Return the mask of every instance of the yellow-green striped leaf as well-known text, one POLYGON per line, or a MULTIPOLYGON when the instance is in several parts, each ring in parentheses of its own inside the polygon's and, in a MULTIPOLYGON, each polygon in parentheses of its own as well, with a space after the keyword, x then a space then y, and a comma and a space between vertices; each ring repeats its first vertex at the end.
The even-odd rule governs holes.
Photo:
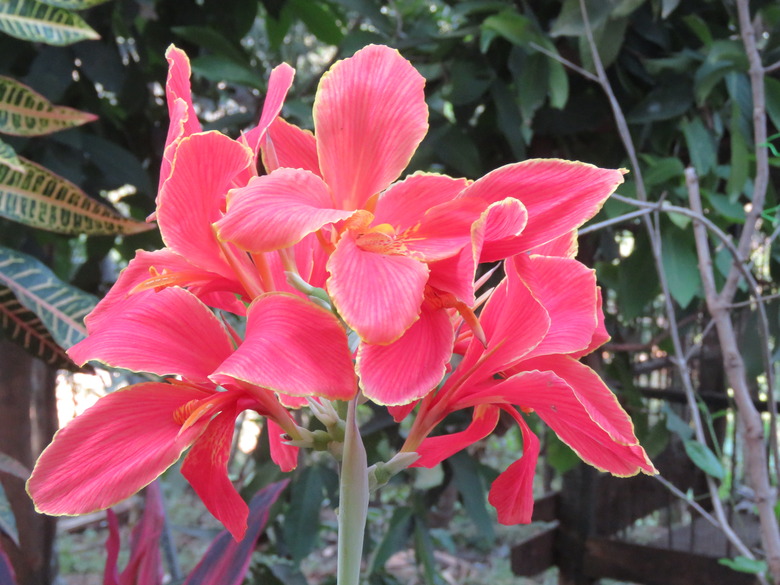
POLYGON ((93 309, 97 302, 97 298, 79 289, 61 281, 50 269, 37 259, 9 248, 0 247, 0 286, 10 289, 18 301, 37 316, 57 344, 64 348, 69 348, 86 336, 86 329, 83 323, 84 317, 93 309))
POLYGON ((41 2, 49 5, 76 11, 87 9, 106 2, 110 0, 41 0, 41 2))
POLYGON ((0 165, 5 165, 18 172, 24 173, 25 170, 14 149, 7 143, 1 140, 0 141, 0 165))
POLYGON ((36 0, 0 0, 0 30, 10 35, 24 40, 62 46, 72 44, 83 40, 100 38, 97 32, 90 28, 80 16, 65 9, 44 4, 36 0))
POLYGON ((0 166, 0 216, 33 227, 64 234, 113 235, 138 233, 155 228, 151 224, 123 217, 112 208, 92 199, 74 184, 44 168, 22 157, 18 157, 25 170, 24 174, 5 166, 0 166))
POLYGON ((96 120, 97 116, 68 107, 54 105, 43 96, 27 86, 9 77, 0 76, 0 132, 18 136, 36 136, 48 134, 96 120))
POLYGON ((68 356, 64 349, 56 343, 37 315, 20 303, 10 288, 0 285, 0 330, 4 338, 20 346, 29 353, 55 368, 76 371, 82 370, 68 356))

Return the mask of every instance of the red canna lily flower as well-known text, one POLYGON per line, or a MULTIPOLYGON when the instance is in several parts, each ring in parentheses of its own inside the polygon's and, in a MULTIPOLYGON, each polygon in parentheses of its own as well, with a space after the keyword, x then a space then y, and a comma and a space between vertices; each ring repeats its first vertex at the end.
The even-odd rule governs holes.
MULTIPOLYGON (((262 295, 249 307, 246 339, 234 350, 234 337, 208 308, 190 292, 174 286, 156 293, 130 298, 122 311, 68 351, 79 364, 94 358, 109 365, 164 375, 177 374, 181 379, 137 384, 106 396, 56 434, 55 439, 40 457, 27 486, 38 510, 54 515, 86 513, 110 507, 150 483, 190 448, 181 470, 208 508, 238 540, 246 528, 247 507, 228 479, 227 466, 235 421, 240 412, 251 408, 274 423, 271 429, 281 429, 295 439, 298 435, 297 426, 274 392, 345 400, 355 396, 356 380, 345 333, 335 317, 325 309, 287 293, 262 295), (305 344, 316 333, 318 340, 317 353, 305 344)), ((297 449, 280 442, 278 432, 271 437, 276 460, 286 472, 294 467, 297 449)))
MULTIPOLYGON (((621 476, 657 473, 634 435, 630 419, 598 375, 576 359, 605 341, 607 337, 600 308, 601 301, 593 272, 569 257, 571 238, 567 235, 547 246, 547 252, 559 252, 561 256, 518 255, 506 262, 506 277, 492 294, 480 316, 487 342, 485 346, 473 339, 468 345, 458 366, 441 388, 423 399, 403 450, 417 452, 421 457, 414 465, 430 467, 487 435, 494 429, 501 411, 507 412, 520 425, 524 447, 523 456, 500 475, 491 487, 489 500, 497 508, 499 521, 505 524, 530 522, 533 503, 532 481, 540 445, 520 413, 536 412, 584 461, 600 469, 621 476), (472 422, 464 431, 450 435, 429 437, 434 428, 451 412, 473 407, 472 422)), ((409 411, 397 411, 396 416, 405 416, 409 411)))
POLYGON ((357 359, 363 393, 378 403, 393 405, 409 403, 428 393, 442 378, 454 339, 449 312, 458 311, 478 333, 478 324, 471 310, 474 301, 473 280, 477 262, 501 258, 530 249, 573 229, 592 216, 621 181, 623 173, 560 160, 528 161, 496 170, 475 182, 438 175, 416 174, 394 184, 427 131, 427 111, 424 96, 424 78, 392 48, 371 45, 335 65, 322 78, 314 104, 314 135, 278 119, 269 126, 262 156, 270 172, 229 193, 226 215, 215 223, 220 237, 254 254, 284 249, 315 233, 329 255, 327 289, 341 317, 361 338, 357 359), (409 367, 397 368, 400 357, 409 367))

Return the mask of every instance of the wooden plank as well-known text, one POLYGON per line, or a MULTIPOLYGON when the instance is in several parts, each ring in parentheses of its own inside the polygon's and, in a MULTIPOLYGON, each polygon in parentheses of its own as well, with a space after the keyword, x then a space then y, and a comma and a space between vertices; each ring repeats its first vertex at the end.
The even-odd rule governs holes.
POLYGON ((557 519, 559 493, 555 492, 551 492, 534 500, 534 507, 532 517, 532 522, 550 522, 558 520, 557 519))
POLYGON ((513 574, 519 576, 531 577, 544 571, 554 565, 554 551, 557 523, 530 537, 525 539, 512 547, 510 561, 513 574))
POLYGON ((584 573, 593 579, 608 578, 648 585, 710 585, 714 584, 745 585, 756 585, 759 581, 752 575, 736 572, 718 563, 717 559, 696 554, 627 543, 600 538, 588 538, 585 545, 584 573))

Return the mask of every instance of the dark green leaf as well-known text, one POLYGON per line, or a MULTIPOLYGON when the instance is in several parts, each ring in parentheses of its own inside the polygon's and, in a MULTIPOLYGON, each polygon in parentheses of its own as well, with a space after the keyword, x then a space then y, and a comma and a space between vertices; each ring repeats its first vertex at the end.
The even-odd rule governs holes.
POLYGON ((290 504, 285 517, 283 529, 285 541, 295 562, 300 561, 309 554, 314 547, 320 526, 320 510, 323 499, 323 486, 320 476, 319 467, 311 466, 304 469, 292 484, 290 504))
POLYGON ((494 537, 493 521, 488 513, 486 505, 487 498, 485 488, 477 464, 469 454, 463 451, 448 459, 453 469, 455 483, 462 498, 465 510, 483 537, 492 541, 494 537))
POLYGON ((416 560, 418 565, 422 570, 422 575, 426 585, 441 585, 443 581, 436 568, 433 545, 427 528, 423 522, 419 517, 415 517, 414 526, 414 547, 416 560))
POLYGON ((374 553, 371 563, 371 570, 368 572, 372 574, 382 569, 389 558, 404 546, 408 539, 411 527, 413 512, 411 508, 405 506, 401 506, 394 509, 383 536, 378 545, 374 553))
POLYGON ((717 161, 715 143, 711 133, 705 125, 701 118, 696 118, 682 123, 682 129, 686 142, 691 163, 701 178, 714 169, 717 161))
POLYGON ((673 226, 668 226, 662 233, 662 259, 665 272, 672 297, 684 308, 688 306, 695 296, 701 294, 701 287, 698 269, 698 262, 690 232, 684 232, 673 226))
POLYGON ((326 3, 314 0, 290 0, 290 5, 295 14, 306 26, 311 33, 321 41, 326 44, 335 45, 339 45, 344 37, 344 33, 341 27, 337 16, 326 3))
POLYGON ((663 85, 654 89, 650 93, 628 112, 627 117, 628 122, 636 124, 670 119, 678 117, 687 112, 693 103, 693 95, 690 81, 682 77, 675 76, 664 81, 663 85))
MULTIPOLYGON (((559 17, 555 20, 549 34, 554 37, 561 36, 566 36, 581 37, 585 35, 585 30, 583 17, 580 5, 580 0, 564 0, 559 17)), ((613 4, 611 0, 585 0, 585 4, 591 29, 593 29, 605 23, 613 9, 613 4)))
POLYGON ((220 55, 206 55, 195 58, 192 62, 192 71, 196 74, 200 75, 215 83, 224 82, 234 83, 260 89, 263 85, 262 76, 246 66, 240 63, 220 55))
POLYGON ((239 48, 217 31, 210 27, 198 26, 178 26, 170 28, 176 35, 213 53, 239 63, 247 63, 247 55, 239 48))

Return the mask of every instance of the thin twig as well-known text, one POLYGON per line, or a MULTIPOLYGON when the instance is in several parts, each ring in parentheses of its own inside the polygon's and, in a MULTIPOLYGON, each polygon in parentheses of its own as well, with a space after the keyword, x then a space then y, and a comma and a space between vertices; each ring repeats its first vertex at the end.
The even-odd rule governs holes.
MULTIPOLYGON (((765 438, 761 416, 752 401, 743 359, 739 350, 733 325, 729 311, 718 292, 715 284, 707 230, 702 222, 694 220, 694 233, 699 262, 699 268, 708 309, 715 322, 724 359, 725 372, 733 392, 739 418, 744 428, 744 448, 746 469, 755 493, 755 503, 758 510, 763 545, 770 573, 774 583, 780 582, 780 533, 774 511, 775 498, 770 485, 767 457, 765 451, 765 438)), ((686 172, 686 182, 691 209, 699 215, 703 214, 697 176, 694 169, 688 168, 686 172)), ((770 405, 775 399, 770 395, 770 405)))
POLYGON ((587 226, 578 230, 578 234, 582 235, 600 230, 610 226, 653 213, 654 209, 650 208, 647 208, 632 212, 607 220, 593 224, 587 226))
POLYGON ((532 42, 528 45, 534 49, 557 61, 567 67, 568 67, 584 77, 594 82, 598 83, 600 79, 585 69, 566 59, 560 55, 541 46, 536 43, 532 42))
MULTIPOLYGON (((677 365, 694 424, 697 440, 706 445, 706 438, 687 361, 684 354, 673 303, 662 261, 661 238, 658 226, 658 213, 656 212, 656 225, 646 216, 642 217, 647 229, 662 292, 677 365)), ((635 172, 637 197, 643 202, 647 202, 647 194, 634 144, 625 117, 612 89, 598 51, 590 25, 587 8, 584 0, 579 1, 586 36, 601 87, 609 99, 619 134, 635 172)), ((718 489, 712 477, 707 476, 707 484, 714 510, 722 531, 734 542, 739 542, 740 546, 734 545, 746 556, 752 558, 752 554, 731 528, 718 493, 718 489)))

